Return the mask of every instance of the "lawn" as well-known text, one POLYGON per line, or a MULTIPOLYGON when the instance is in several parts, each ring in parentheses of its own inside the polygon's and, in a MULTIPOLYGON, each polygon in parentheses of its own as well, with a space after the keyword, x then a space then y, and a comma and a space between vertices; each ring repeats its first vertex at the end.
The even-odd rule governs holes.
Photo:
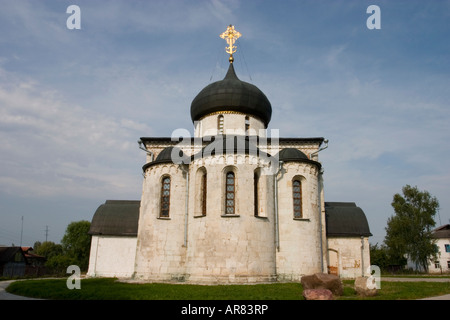
POLYGON ((343 300, 412 300, 442 295, 446 294, 450 294, 450 282, 399 282, 381 281, 381 288, 378 292, 377 296, 369 298, 365 298, 358 296, 353 288, 354 281, 345 280, 343 281, 344 287, 344 295, 339 299, 343 300))
POLYGON ((292 300, 302 299, 302 286, 298 283, 272 284, 242 285, 224 285, 208 286, 200 285, 153 283, 145 284, 126 283, 120 282, 110 278, 93 278, 81 280, 81 288, 69 290, 66 285, 66 279, 34 280, 18 281, 11 284, 7 289, 8 292, 31 297, 37 297, 45 299, 82 300, 89 300, 93 299, 104 300, 271 300, 275 299, 292 300))
MULTIPOLYGON (((184 284, 167 284, 155 283, 143 284, 123 283, 110 278, 92 278, 81 280, 81 288, 69 290, 66 285, 66 279, 25 280, 13 282, 6 290, 11 293, 31 297, 59 300, 303 300, 302 293, 302 287, 300 283, 285 283, 242 285, 214 285, 208 286, 184 284)), ((446 294, 450 294, 450 282, 387 282, 383 281, 377 296, 369 299, 380 300, 400 300, 417 299, 446 294)), ((344 280, 344 293, 338 300, 350 300, 363 299, 356 294, 353 288, 353 281, 344 280)))

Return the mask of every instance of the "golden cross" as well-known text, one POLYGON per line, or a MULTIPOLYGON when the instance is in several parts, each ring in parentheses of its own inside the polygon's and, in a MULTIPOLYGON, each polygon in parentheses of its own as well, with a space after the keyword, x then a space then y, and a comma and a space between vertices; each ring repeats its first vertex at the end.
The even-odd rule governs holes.
POLYGON ((235 41, 240 37, 241 37, 241 33, 235 30, 234 26, 230 24, 227 28, 227 30, 220 35, 221 38, 226 40, 228 47, 226 47, 226 52, 230 54, 229 60, 231 64, 234 60, 233 55, 236 51, 236 46, 234 46, 235 41))

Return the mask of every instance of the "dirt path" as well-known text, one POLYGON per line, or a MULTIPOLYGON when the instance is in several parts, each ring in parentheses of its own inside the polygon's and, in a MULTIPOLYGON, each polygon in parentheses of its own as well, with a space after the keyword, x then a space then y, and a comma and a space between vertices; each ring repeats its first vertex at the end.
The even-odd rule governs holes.
POLYGON ((22 296, 14 295, 7 292, 6 291, 5 289, 9 286, 9 284, 18 280, 11 280, 7 281, 0 281, 0 300, 40 300, 42 299, 30 298, 22 296))

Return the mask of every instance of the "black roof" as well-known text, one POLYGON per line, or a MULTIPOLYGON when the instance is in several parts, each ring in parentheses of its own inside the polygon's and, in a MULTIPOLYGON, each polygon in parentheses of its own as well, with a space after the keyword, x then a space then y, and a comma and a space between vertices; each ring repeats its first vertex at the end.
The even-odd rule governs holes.
MULTIPOLYGON (((296 144, 301 143, 307 143, 320 144, 324 141, 324 137, 310 137, 306 138, 284 137, 278 137, 274 138, 270 137, 250 136, 251 137, 257 139, 256 141, 262 140, 270 145, 273 139, 277 144, 287 144, 292 143, 296 144)), ((167 144, 172 143, 174 146, 180 142, 189 142, 190 145, 194 144, 199 138, 197 137, 142 137, 139 139, 143 142, 150 143, 167 144)), ((200 139, 204 144, 207 144, 215 138, 215 136, 205 136, 200 139)))
POLYGON ((25 262, 26 260, 26 259, 23 251, 21 247, 15 246, 8 247, 6 246, 0 246, 0 263, 11 262, 9 261, 14 261, 14 258, 17 252, 20 252, 24 258, 25 262))
POLYGON ((308 163, 313 164, 319 167, 319 169, 321 168, 321 164, 317 161, 311 160, 301 151, 295 148, 283 148, 278 154, 278 160, 284 162, 304 162, 308 163))
POLYGON ((352 202, 325 202, 326 224, 326 228, 327 236, 344 237, 365 236, 367 237, 372 235, 370 231, 367 219, 362 209, 356 206, 356 204, 352 202))
POLYGON ((446 224, 437 228, 432 231, 432 237, 436 239, 445 238, 449 238, 450 240, 450 224, 446 224))
POLYGON ((258 156, 259 155, 265 155, 267 158, 269 155, 258 148, 257 145, 256 137, 252 138, 247 136, 233 135, 218 135, 212 137, 212 141, 208 144, 198 153, 192 156, 192 159, 195 159, 199 157, 204 157, 212 155, 240 154, 246 154, 258 156))
MULTIPOLYGON (((94 215, 89 232, 92 235, 137 236, 139 216, 140 201, 128 200, 107 200, 105 203, 99 206, 94 215)), ((366 217, 361 208, 357 207, 355 203, 349 202, 325 202, 326 222, 326 228, 327 236, 336 237, 349 237, 372 236, 366 217)))
POLYGON ((280 161, 294 161, 308 159, 308 157, 301 151, 297 149, 293 148, 285 148, 280 151, 278 156, 280 161))
MULTIPOLYGON (((166 163, 183 164, 190 164, 192 160, 213 155, 230 154, 245 154, 259 156, 263 156, 267 158, 272 157, 280 161, 287 162, 291 161, 306 162, 317 165, 320 169, 321 164, 316 161, 310 160, 306 154, 295 148, 283 148, 277 155, 273 156, 263 151, 257 146, 260 137, 256 136, 230 135, 207 136, 206 142, 202 140, 202 144, 206 144, 199 152, 189 157, 183 153, 181 149, 175 146, 170 146, 163 149, 158 155, 154 161, 144 164, 143 169, 144 173, 147 168, 156 164, 166 163)), ((321 143, 324 138, 280 138, 275 142, 316 142, 321 143)), ((162 137, 157 138, 141 138, 142 141, 152 141, 173 142, 172 138, 162 137)), ((268 145, 270 145, 270 139, 263 138, 268 145)), ((195 142, 191 138, 191 143, 195 142)))
POLYGON ((249 83, 239 80, 234 70, 233 64, 230 63, 228 71, 224 79, 208 85, 195 97, 191 104, 191 115, 192 121, 198 120, 204 116, 211 113, 223 111, 235 111, 253 115, 264 121, 266 128, 270 121, 272 113, 271 104, 263 92, 255 86, 249 83))
POLYGON ((105 203, 99 206, 94 215, 90 227, 89 234, 94 235, 105 235, 128 236, 137 236, 138 224, 139 217, 140 201, 136 200, 107 200, 105 203))
POLYGON ((183 151, 179 148, 174 146, 170 146, 165 148, 158 154, 158 155, 154 161, 147 163, 143 166, 143 171, 144 171, 149 167, 156 164, 164 163, 185 164, 189 164, 190 162, 190 158, 185 155, 183 151))

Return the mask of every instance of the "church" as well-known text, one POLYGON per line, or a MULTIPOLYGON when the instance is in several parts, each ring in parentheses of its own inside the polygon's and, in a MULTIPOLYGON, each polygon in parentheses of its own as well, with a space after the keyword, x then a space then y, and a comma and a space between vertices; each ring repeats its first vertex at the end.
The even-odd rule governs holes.
POLYGON ((139 141, 140 148, 145 151, 146 159, 143 168, 143 187, 141 200, 106 200, 94 213, 89 233, 92 237, 88 277, 114 277, 145 282, 182 282, 206 284, 238 284, 297 281, 304 275, 321 272, 337 274, 342 278, 353 278, 369 274, 370 260, 368 239, 371 235, 365 213, 353 202, 326 202, 324 198, 323 173, 318 154, 328 146, 328 140, 320 137, 280 137, 277 130, 267 130, 272 116, 272 106, 265 94, 254 85, 240 80, 234 69, 235 42, 241 35, 231 24, 221 36, 227 43, 226 52, 230 54, 228 70, 222 80, 211 83, 202 89, 191 102, 190 114, 194 129, 194 137, 142 137, 139 141))

